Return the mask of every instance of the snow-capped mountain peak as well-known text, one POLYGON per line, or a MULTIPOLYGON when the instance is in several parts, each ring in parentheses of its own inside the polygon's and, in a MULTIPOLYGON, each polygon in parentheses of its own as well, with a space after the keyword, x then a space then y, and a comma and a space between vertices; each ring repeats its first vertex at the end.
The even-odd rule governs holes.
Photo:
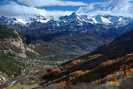
POLYGON ((92 19, 93 23, 96 23, 94 24, 98 23, 96 19, 93 17, 92 19))
POLYGON ((48 28, 52 29, 50 28, 55 28, 63 26, 67 26, 65 25, 69 26, 70 24, 71 28, 75 28, 73 27, 77 26, 81 27, 93 24, 94 25, 99 24, 117 26, 115 25, 119 26, 123 26, 126 25, 132 21, 133 23, 133 19, 120 16, 104 15, 98 15, 92 16, 85 14, 87 15, 80 15, 75 12, 75 13, 70 14, 72 15, 65 16, 61 16, 58 20, 46 18, 42 16, 37 16, 24 19, 22 18, 13 18, 5 17, 1 16, 0 19, 0 23, 5 24, 5 23, 9 25, 11 24, 12 25, 17 24, 24 25, 28 25, 38 27, 40 26, 45 27, 43 26, 47 25, 52 26, 48 28))
POLYGON ((17 19, 13 22, 20 24, 24 24, 24 25, 28 23, 29 22, 24 19, 19 18, 15 18, 17 19))
POLYGON ((108 24, 112 23, 110 20, 104 17, 101 17, 102 22, 106 24, 108 24))

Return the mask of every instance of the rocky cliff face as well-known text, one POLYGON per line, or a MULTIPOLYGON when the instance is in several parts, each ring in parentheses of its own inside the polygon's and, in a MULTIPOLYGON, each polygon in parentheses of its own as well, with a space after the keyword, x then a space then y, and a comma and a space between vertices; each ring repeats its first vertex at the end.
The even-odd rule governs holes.
POLYGON ((1 31, 0 36, 0 56, 14 56, 19 57, 26 58, 26 53, 25 55, 26 50, 25 52, 25 47, 23 42, 21 38, 17 32, 15 30, 7 28, 6 26, 2 25, 0 25, 0 33, 1 31))
POLYGON ((14 56, 19 57, 26 58, 26 54, 25 53, 26 51, 25 50, 24 43, 23 43, 21 38, 19 37, 17 38, 10 38, 0 39, 0 46, 1 44, 0 51, 0 55, 3 56, 14 56))
POLYGON ((30 57, 29 57, 31 53, 32 54, 37 54, 37 53, 26 45, 23 41, 19 34, 13 29, 7 28, 6 26, 2 25, 0 25, 0 81, 4 81, 4 76, 2 75, 6 75, 11 78, 14 77, 15 77, 21 74, 22 70, 26 69, 25 68, 25 65, 29 65, 27 63, 28 60, 29 62, 30 57), (30 54, 28 54, 29 52, 30 54))
POLYGON ((11 56, 23 58, 27 58, 28 57, 27 52, 27 51, 32 53, 36 53, 37 54, 35 51, 26 44, 25 44, 23 39, 21 37, 19 33, 13 29, 7 28, 6 26, 2 25, 0 25, 0 56, 11 56))

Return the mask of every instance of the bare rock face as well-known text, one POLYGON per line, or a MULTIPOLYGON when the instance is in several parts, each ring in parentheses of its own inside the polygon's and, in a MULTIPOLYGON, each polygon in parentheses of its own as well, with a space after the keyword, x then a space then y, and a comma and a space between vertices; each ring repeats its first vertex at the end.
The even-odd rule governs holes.
POLYGON ((22 39, 18 33, 15 29, 9 28, 8 27, 4 25, 0 25, 0 56, 10 56, 17 57, 26 58, 27 57, 26 54, 26 49, 28 48, 24 43, 22 39))
POLYGON ((27 57, 25 51, 26 53, 26 49, 23 42, 21 38, 19 37, 18 39, 11 41, 11 45, 16 46, 14 47, 18 48, 18 52, 15 53, 15 55, 19 57, 26 58, 27 57))
POLYGON ((10 38, 0 39, 0 46, 1 44, 0 51, 0 55, 3 56, 15 56, 19 57, 26 58, 25 49, 24 45, 21 38, 19 37, 17 38, 10 38))
POLYGON ((0 85, 6 82, 7 78, 6 79, 6 75, 1 72, 0 73, 0 85))

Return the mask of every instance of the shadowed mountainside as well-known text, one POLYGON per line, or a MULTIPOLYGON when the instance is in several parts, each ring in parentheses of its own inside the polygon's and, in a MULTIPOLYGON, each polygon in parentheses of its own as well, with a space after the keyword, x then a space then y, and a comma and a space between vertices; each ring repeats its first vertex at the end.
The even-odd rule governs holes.
POLYGON ((48 71, 48 74, 44 75, 43 78, 48 80, 46 84, 48 84, 57 83, 65 81, 68 83, 87 82, 91 82, 104 83, 108 81, 117 81, 122 78, 127 77, 129 77, 133 72, 133 35, 133 31, 130 31, 117 38, 112 42, 108 45, 105 45, 97 49, 91 53, 84 55, 78 58, 67 62, 58 67, 53 68, 48 71))

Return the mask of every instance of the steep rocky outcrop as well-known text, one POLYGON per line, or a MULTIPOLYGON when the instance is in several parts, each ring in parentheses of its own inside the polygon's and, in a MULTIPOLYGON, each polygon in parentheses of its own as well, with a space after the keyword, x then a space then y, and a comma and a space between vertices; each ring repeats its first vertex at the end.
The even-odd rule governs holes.
POLYGON ((29 63, 28 65, 30 58, 31 60, 30 56, 31 54, 33 55, 37 55, 39 54, 25 44, 22 39, 20 35, 13 29, 9 28, 8 27, 4 25, 0 25, 0 74, 1 72, 0 76, 2 76, 1 74, 7 75, 8 77, 12 78, 17 76, 21 74, 21 73, 23 69, 24 71, 26 64, 28 68, 29 63))
POLYGON ((15 30, 7 28, 6 26, 2 25, 0 25, 0 33, 1 31, 0 36, 0 56, 15 56, 19 57, 26 58, 25 49, 24 43, 23 42, 19 35, 15 30))
POLYGON ((19 57, 26 58, 25 50, 24 43, 23 43, 21 38, 19 37, 17 38, 8 38, 0 39, 0 46, 1 44, 0 51, 0 55, 3 56, 15 56, 19 57))

